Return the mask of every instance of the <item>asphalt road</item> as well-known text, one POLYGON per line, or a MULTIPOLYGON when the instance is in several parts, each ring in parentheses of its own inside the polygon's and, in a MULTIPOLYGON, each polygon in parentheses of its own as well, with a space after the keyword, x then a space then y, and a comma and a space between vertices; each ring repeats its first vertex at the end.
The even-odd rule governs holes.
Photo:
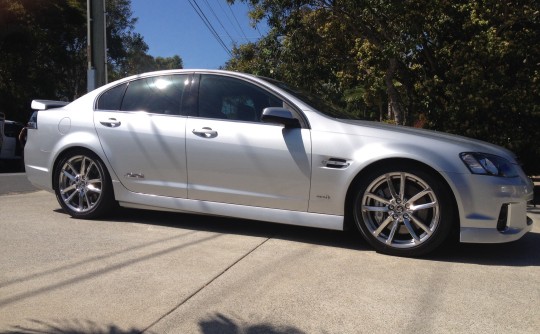
POLYGON ((25 173, 19 172, 15 173, 0 173, 0 195, 34 192, 34 191, 39 190, 33 186, 28 180, 25 173))
MULTIPOLYGON (((409 259, 381 255, 370 249, 356 234, 204 216, 121 209, 106 220, 88 221, 73 219, 62 212, 53 195, 43 191, 20 193, 11 191, 0 197, 0 333, 70 333, 74 334, 125 333, 312 333, 538 333, 540 326, 540 214, 530 212, 536 224, 534 230, 516 243, 496 245, 456 245, 424 259, 409 259)), ((10 182, 11 178, 2 176, 0 183, 10 182)))

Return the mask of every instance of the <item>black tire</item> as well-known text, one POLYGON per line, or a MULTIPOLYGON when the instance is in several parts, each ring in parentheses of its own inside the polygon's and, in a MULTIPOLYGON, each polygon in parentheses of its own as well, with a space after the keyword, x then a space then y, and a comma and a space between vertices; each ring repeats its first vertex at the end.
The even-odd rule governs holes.
POLYGON ((62 157, 56 165, 53 177, 55 192, 58 202, 67 213, 74 217, 84 219, 93 219, 101 217, 109 212, 116 204, 113 192, 111 179, 102 161, 94 154, 85 150, 78 150, 70 152, 62 157))
POLYGON ((442 244, 448 237, 454 225, 456 211, 452 194, 449 188, 436 174, 421 165, 407 162, 393 166, 385 166, 370 171, 356 184, 352 211, 355 223, 365 240, 373 246, 379 252, 392 255, 413 257, 424 255, 432 251, 442 244))

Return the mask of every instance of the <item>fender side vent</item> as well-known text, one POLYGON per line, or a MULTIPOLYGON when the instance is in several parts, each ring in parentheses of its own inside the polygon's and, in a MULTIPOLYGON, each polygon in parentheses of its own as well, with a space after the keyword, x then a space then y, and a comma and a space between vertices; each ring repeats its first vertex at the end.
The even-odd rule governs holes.
POLYGON ((328 160, 324 160, 323 163, 323 165, 327 168, 340 169, 344 169, 351 165, 350 164, 347 160, 339 158, 329 158, 328 160))

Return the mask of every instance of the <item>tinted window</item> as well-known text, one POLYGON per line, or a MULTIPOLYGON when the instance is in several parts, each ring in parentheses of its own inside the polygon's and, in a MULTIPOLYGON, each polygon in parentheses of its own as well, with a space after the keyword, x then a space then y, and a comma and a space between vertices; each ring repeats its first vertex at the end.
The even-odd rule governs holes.
POLYGON ((127 86, 127 83, 110 89, 104 93, 100 97, 97 105, 97 109, 104 110, 119 110, 121 105, 122 99, 127 86))
POLYGON ((201 117, 249 121, 259 121, 263 109, 267 107, 283 107, 283 101, 262 89, 250 83, 241 80, 223 76, 209 75, 201 75, 199 94, 199 116, 201 117))
POLYGON ((17 137, 23 127, 22 124, 18 123, 5 123, 4 126, 4 135, 7 137, 17 137))
POLYGON ((136 80, 129 83, 128 87, 124 96, 120 110, 127 111, 144 111, 152 113, 179 115, 181 110, 181 106, 182 98, 185 88, 188 83, 188 79, 187 75, 171 75, 167 76, 160 76, 136 80))

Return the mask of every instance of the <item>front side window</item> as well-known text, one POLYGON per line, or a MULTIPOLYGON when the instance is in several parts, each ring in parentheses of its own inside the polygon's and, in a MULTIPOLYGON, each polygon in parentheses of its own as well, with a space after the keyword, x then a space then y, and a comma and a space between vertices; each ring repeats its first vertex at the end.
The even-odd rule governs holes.
POLYGON ((283 101, 275 96, 260 88, 250 83, 238 79, 222 76, 202 74, 200 80, 199 97, 198 104, 199 105, 199 117, 258 122, 259 121, 263 110, 268 107, 283 107, 283 101))
POLYGON ((170 75, 166 76, 158 76, 136 80, 129 83, 121 104, 120 110, 125 111, 143 111, 151 113, 174 115, 180 115, 181 111, 182 97, 186 87, 189 83, 187 75, 170 75))

